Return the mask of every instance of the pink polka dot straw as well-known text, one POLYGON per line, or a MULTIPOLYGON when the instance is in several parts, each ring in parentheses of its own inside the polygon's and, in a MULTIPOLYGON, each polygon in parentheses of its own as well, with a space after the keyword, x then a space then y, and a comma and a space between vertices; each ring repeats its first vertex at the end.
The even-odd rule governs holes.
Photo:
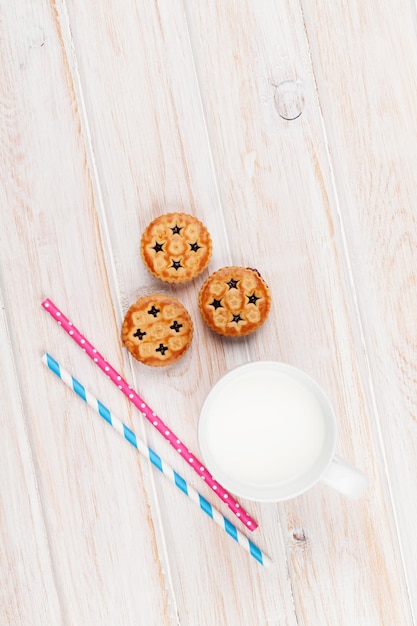
POLYGON ((87 339, 57 307, 49 298, 42 302, 42 306, 52 317, 85 352, 123 393, 142 414, 174 448, 187 462, 202 479, 210 486, 213 491, 245 525, 248 529, 253 531, 258 527, 257 523, 239 504, 213 477, 201 462, 184 444, 139 395, 136 391, 132 389, 119 373, 113 368, 87 339))

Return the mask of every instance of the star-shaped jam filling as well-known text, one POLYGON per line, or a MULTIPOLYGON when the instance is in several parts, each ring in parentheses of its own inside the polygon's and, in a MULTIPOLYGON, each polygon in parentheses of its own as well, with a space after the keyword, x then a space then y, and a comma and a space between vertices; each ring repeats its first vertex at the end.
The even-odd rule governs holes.
POLYGON ((248 300, 248 304, 250 303, 256 305, 258 299, 259 301, 260 297, 257 297, 254 292, 252 295, 248 296, 247 295, 248 300))
POLYGON ((233 315, 233 317, 231 321, 237 323, 237 325, 239 321, 244 321, 242 317, 241 318, 240 314, 236 314, 238 315, 233 315))
POLYGON ((170 329, 172 329, 176 331, 174 332, 179 332, 181 327, 184 325, 179 323, 178 322, 176 319, 170 327, 170 329))
POLYGON ((224 306, 221 304, 221 300, 213 299, 213 302, 209 304, 211 305, 209 306, 213 306, 216 311, 218 308, 222 308, 224 306))
POLYGON ((193 243, 189 243, 190 249, 191 251, 198 252, 199 249, 201 249, 201 246, 199 246, 197 241, 193 243))
POLYGON ((237 280, 232 279, 226 284, 229 286, 229 290, 232 289, 237 289, 237 285, 239 281, 237 280))
POLYGON ((181 229, 182 231, 183 227, 179 227, 177 224, 172 228, 171 229, 173 234, 178 234, 179 236, 181 229))
POLYGON ((155 242, 155 245, 152 247, 157 255, 157 253, 163 251, 163 243, 155 242))
POLYGON ((133 336, 138 338, 141 341, 143 338, 147 333, 138 328, 134 334, 133 335, 133 336))
POLYGON ((163 345, 164 344, 160 343, 159 347, 154 351, 159 352, 163 355, 165 354, 165 353, 168 349, 168 347, 163 345))
POLYGON ((173 258, 172 261, 172 265, 170 267, 175 269, 177 271, 184 266, 181 265, 181 261, 175 261, 173 258))
POLYGON ((158 314, 160 311, 160 309, 157 309, 153 304, 151 308, 148 312, 148 314, 149 314, 156 318, 158 314))

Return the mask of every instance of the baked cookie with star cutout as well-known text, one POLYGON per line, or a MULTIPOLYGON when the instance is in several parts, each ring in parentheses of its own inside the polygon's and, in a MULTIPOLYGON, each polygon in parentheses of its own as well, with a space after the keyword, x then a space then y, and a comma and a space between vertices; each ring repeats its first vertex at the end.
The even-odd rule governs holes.
POLYGON ((269 288, 258 271, 254 269, 235 266, 228 266, 220 269, 210 275, 201 288, 199 295, 199 308, 202 316, 207 325, 214 331, 224 336, 239 337, 250 334, 262 325, 269 314, 271 303, 269 288))
POLYGON ((164 366, 173 364, 184 355, 191 343, 193 332, 193 326, 191 318, 185 307, 177 299, 161 294, 155 294, 142 297, 130 307, 125 316, 122 328, 122 341, 134 358, 146 365, 153 366, 164 366))
POLYGON ((140 249, 142 258, 149 271, 157 278, 168 283, 180 284, 190 281, 200 274, 206 267, 210 259, 212 250, 212 244, 210 235, 203 223, 193 216, 185 213, 177 212, 162 215, 153 220, 147 227, 142 236, 140 249))

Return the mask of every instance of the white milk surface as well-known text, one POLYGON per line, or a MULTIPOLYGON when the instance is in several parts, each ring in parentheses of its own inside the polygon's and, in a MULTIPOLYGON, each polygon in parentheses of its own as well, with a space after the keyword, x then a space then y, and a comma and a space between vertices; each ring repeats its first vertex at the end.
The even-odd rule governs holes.
POLYGON ((326 423, 322 408, 313 391, 284 373, 262 371, 229 380, 226 385, 221 387, 208 404, 209 413, 204 422, 206 445, 216 465, 232 479, 255 485, 275 484, 290 481, 309 471, 321 454, 324 444, 326 423))

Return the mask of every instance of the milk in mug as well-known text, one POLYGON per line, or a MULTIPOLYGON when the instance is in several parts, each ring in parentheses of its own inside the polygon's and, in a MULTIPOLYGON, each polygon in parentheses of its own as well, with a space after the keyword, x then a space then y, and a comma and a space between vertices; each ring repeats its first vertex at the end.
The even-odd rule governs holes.
POLYGON ((322 407, 313 393, 298 382, 283 374, 278 375, 266 372, 261 372, 232 380, 221 389, 210 405, 210 417, 206 427, 206 439, 216 464, 224 471, 240 481, 262 484, 266 483, 287 482, 304 473, 312 467, 319 457, 323 448, 326 430, 322 407))
POLYGON ((337 422, 334 410, 326 394, 312 378, 298 368, 276 361, 253 361, 231 370, 216 382, 209 392, 202 406, 198 426, 198 438, 201 453, 208 469, 222 486, 236 495, 257 501, 276 502, 289 499, 301 494, 320 481, 352 499, 357 499, 366 492, 368 480, 365 474, 345 460, 334 454, 337 435, 337 422))
POLYGON ((333 419, 329 420, 328 415, 332 408, 323 401, 322 393, 314 381, 294 368, 274 362, 255 362, 233 369, 216 384, 208 395, 202 409, 199 425, 199 435, 200 449, 209 469, 216 479, 235 494, 255 499, 280 499, 304 489, 324 467, 332 456, 335 432, 333 419))

